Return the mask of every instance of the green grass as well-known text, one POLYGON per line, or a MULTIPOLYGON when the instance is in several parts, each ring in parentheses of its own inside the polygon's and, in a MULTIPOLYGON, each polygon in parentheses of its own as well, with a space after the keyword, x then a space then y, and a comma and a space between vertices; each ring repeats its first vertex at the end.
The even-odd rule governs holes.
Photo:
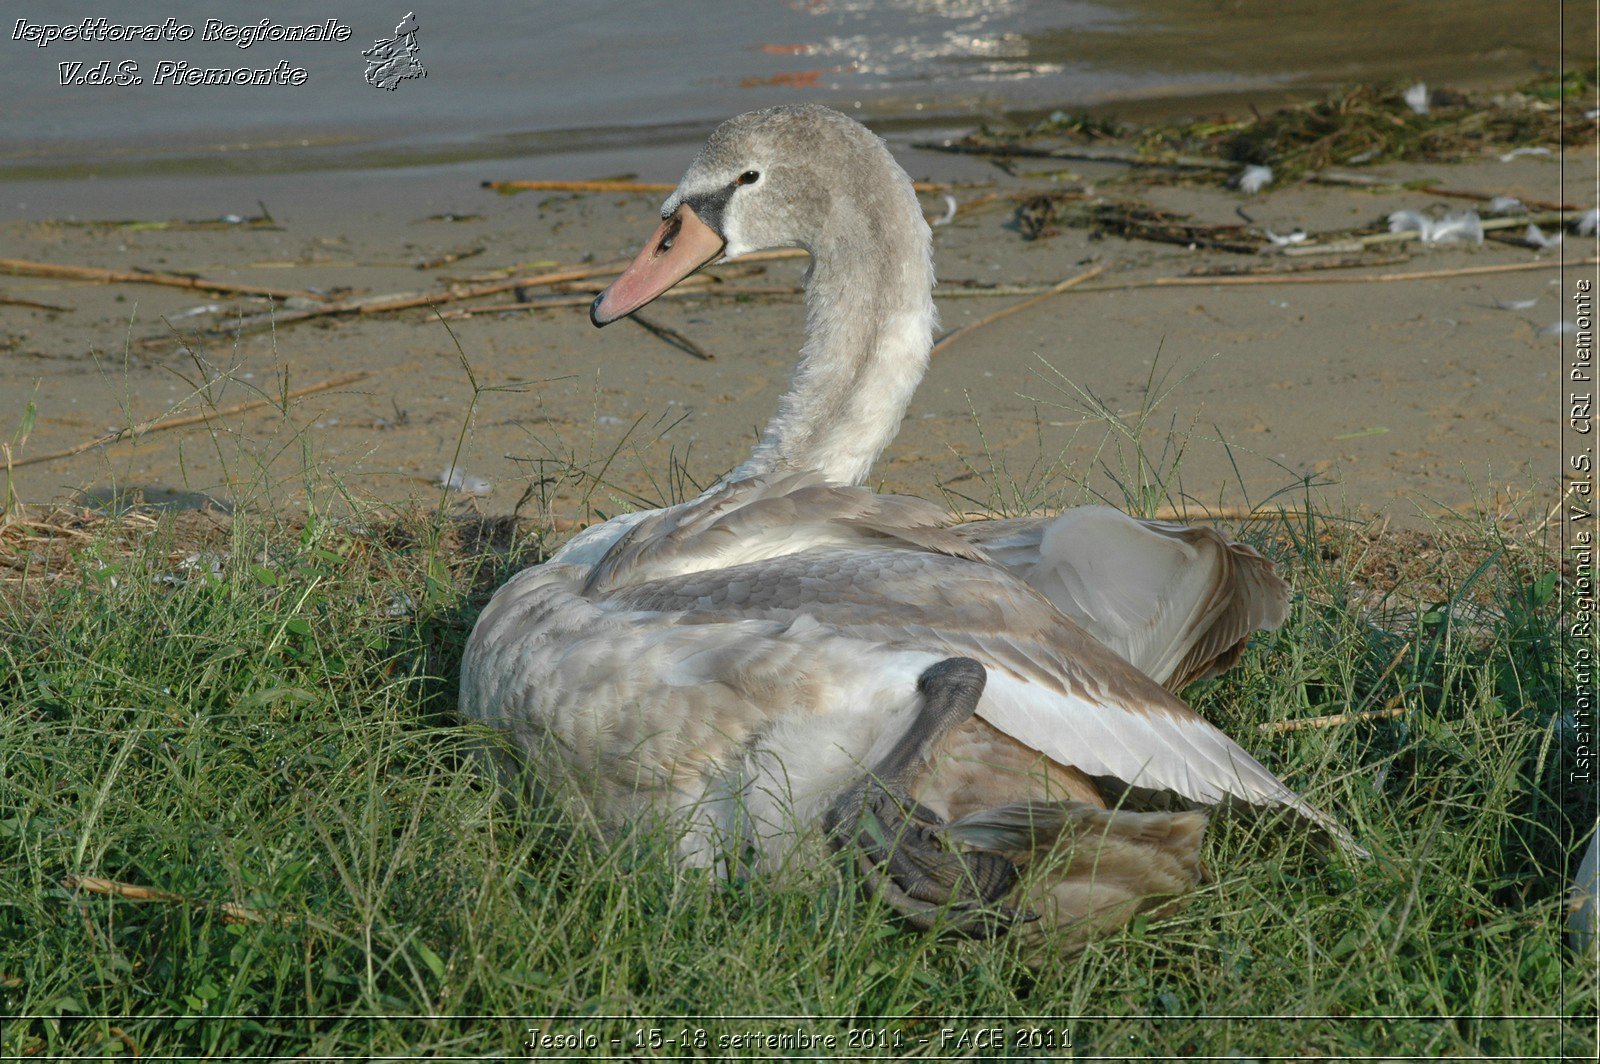
POLYGON ((910 1039, 981 1027, 954 1016, 1058 1016, 1082 1056, 1584 1055, 1595 1040, 1596 975, 1562 943, 1561 895, 1589 796, 1560 786, 1575 744, 1556 724, 1567 666, 1558 635, 1560 589, 1547 554, 1495 534, 1447 529, 1407 541, 1312 518, 1249 529, 1296 583, 1294 615, 1226 678, 1189 693, 1200 709, 1355 830, 1381 857, 1364 865, 1318 855, 1281 820, 1218 820, 1206 856, 1218 878, 1174 918, 1133 928, 1033 970, 1012 941, 966 942, 909 934, 822 870, 798 882, 718 884, 673 868, 660 845, 611 850, 571 833, 555 812, 499 801, 473 757, 484 736, 453 717, 458 654, 487 590, 541 543, 433 520, 299 518, 108 520, 6 529, 0 619, 0 1009, 0 1054, 211 1055, 520 1054, 528 1026, 632 1041, 650 1017, 688 1016, 710 1036, 793 1025, 703 1016, 833 1014, 910 1039), (1321 730, 1260 734, 1257 724, 1391 704, 1402 717, 1321 730), (167 891, 179 900, 131 900, 72 887, 91 876, 167 891))

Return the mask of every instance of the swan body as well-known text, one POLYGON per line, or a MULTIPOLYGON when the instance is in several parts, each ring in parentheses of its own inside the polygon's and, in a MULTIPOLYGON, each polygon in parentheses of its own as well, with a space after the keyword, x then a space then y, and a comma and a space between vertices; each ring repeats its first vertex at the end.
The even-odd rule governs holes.
POLYGON ((926 366, 934 322, 930 236, 908 179, 878 139, 852 120, 819 106, 751 112, 720 126, 663 207, 663 226, 590 312, 598 325, 633 311, 709 260, 778 245, 809 249, 807 336, 793 383, 750 458, 697 500, 605 521, 501 586, 478 620, 462 661, 461 712, 504 729, 534 777, 609 834, 660 821, 676 831, 683 860, 778 872, 822 834, 837 848, 858 848, 868 887, 921 927, 948 908, 968 930, 1010 926, 1021 908, 1089 934, 1198 883, 1204 815, 1104 808, 1117 793, 1166 792, 1201 806, 1233 801, 1292 809, 1341 840, 1348 835, 1167 690, 1228 667, 1253 630, 1282 623, 1287 590, 1262 557, 1210 531, 1136 520, 1100 506, 1055 517, 949 526, 938 506, 857 486, 895 431, 926 366))

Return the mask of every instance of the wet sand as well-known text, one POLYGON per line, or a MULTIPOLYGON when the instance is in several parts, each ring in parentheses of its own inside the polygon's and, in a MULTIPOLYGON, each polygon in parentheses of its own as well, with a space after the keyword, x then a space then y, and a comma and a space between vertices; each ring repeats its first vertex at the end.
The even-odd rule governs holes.
MULTIPOLYGON (((1327 283, 1069 292, 976 332, 939 355, 876 475, 883 488, 929 496, 948 490, 956 507, 1057 505, 1138 487, 1129 443, 1085 407, 1088 394, 1127 420, 1149 405, 1145 444, 1180 495, 1204 506, 1248 506, 1283 490, 1298 505, 1309 482, 1322 505, 1416 524, 1451 508, 1546 512, 1556 496, 1562 337, 1541 332, 1563 317, 1577 272, 1553 269, 1393 283, 1327 283), (1532 309, 1502 310, 1497 302, 1530 299, 1532 309)), ((68 447, 119 425, 204 410, 198 388, 221 407, 255 398, 285 374, 292 388, 360 370, 368 379, 292 403, 287 415, 267 408, 15 470, 14 491, 29 504, 128 488, 276 507, 299 505, 308 460, 359 499, 435 501, 472 406, 473 391, 451 336, 431 311, 336 319, 207 343, 197 358, 176 342, 140 343, 206 319, 183 315, 203 303, 261 309, 251 301, 164 288, 4 277, 0 295, 72 307, 68 314, 0 305, 0 434, 9 438, 32 394, 38 421, 16 459, 68 447)), ((605 261, 632 254, 651 229, 659 196, 535 193, 506 198, 476 187, 479 178, 549 177, 499 165, 356 177, 260 175, 166 185, 139 181, 8 185, 29 218, 0 227, 0 255, 90 266, 166 270, 287 288, 352 288, 357 294, 408 291, 518 263, 605 261), (264 198, 282 230, 180 231, 72 228, 40 218, 203 218, 251 208, 264 198), (414 262, 477 246, 481 255, 424 272, 414 262), (462 221, 428 220, 446 212, 476 216, 462 221)), ((626 322, 596 331, 580 308, 507 314, 450 323, 481 387, 459 466, 491 488, 475 502, 489 512, 549 513, 572 521, 690 492, 738 462, 775 406, 803 334, 802 303, 782 298, 660 301, 646 312, 717 356, 702 362, 626 322)), ((1014 230, 1009 204, 964 211, 934 233, 940 279, 1038 285, 1104 265, 1095 285, 1183 274, 1196 265, 1247 262, 1243 256, 1089 235, 1077 228, 1031 243, 1014 230)), ((1301 185, 1254 197, 1214 187, 1140 186, 1125 191, 1206 222, 1234 222, 1238 206, 1275 231, 1347 229, 1401 208, 1463 207, 1425 194, 1301 185)), ((1378 173, 1541 200, 1579 199, 1593 165, 1578 157, 1381 168, 1378 173)), ((995 189, 1048 187, 1033 164, 1011 179, 981 161, 894 146, 914 178, 995 181, 995 189)), ((1399 271, 1557 260, 1563 253, 1489 244, 1417 249, 1399 271)), ((940 298, 944 328, 956 328, 1015 299, 940 298)), ((628 166, 644 180, 674 180, 691 152, 658 150, 628 166)), ((1128 174, 1118 166, 1071 163, 1058 168, 1111 189, 1128 174)), ((804 263, 790 260, 738 283, 798 284, 804 263)), ((1593 240, 1567 237, 1567 258, 1593 254, 1593 240)), ((591 176, 618 170, 589 159, 591 176)))

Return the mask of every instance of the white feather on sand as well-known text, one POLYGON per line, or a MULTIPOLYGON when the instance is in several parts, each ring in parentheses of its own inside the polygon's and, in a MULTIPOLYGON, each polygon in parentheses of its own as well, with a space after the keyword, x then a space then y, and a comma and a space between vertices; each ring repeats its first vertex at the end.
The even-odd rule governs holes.
POLYGON ((1551 149, 1547 147, 1519 147, 1499 156, 1500 161, 1509 162, 1520 156, 1549 156, 1553 154, 1551 149))
POLYGON ((1237 178, 1237 187, 1246 194, 1256 194, 1273 181, 1274 175, 1270 167, 1258 165, 1247 165, 1237 178))
POLYGON ((1391 213, 1388 217, 1390 233, 1417 231, 1423 244, 1434 244, 1458 241, 1465 241, 1482 244, 1484 238, 1481 220, 1475 211, 1454 212, 1435 220, 1413 210, 1403 210, 1391 213))
POLYGON ((1537 224, 1530 224, 1525 231, 1524 239, 1540 248, 1545 249, 1559 247, 1563 241, 1563 235, 1558 232, 1548 236, 1537 224))
POLYGON ((474 496, 490 495, 493 491, 492 483, 486 478, 467 473, 456 466, 452 465, 446 467, 436 479, 435 483, 452 491, 474 496))

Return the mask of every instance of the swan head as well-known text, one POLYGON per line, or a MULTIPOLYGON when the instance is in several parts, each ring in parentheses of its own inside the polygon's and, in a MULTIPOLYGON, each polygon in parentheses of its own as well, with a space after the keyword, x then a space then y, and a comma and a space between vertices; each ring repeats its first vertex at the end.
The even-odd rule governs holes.
POLYGON ((632 263, 591 305, 591 321, 599 327, 636 311, 703 266, 719 259, 779 247, 804 247, 815 256, 832 246, 856 248, 883 240, 910 225, 926 239, 927 230, 910 181, 882 141, 855 120, 824 106, 781 106, 739 115, 718 126, 661 209, 662 222, 632 263))

